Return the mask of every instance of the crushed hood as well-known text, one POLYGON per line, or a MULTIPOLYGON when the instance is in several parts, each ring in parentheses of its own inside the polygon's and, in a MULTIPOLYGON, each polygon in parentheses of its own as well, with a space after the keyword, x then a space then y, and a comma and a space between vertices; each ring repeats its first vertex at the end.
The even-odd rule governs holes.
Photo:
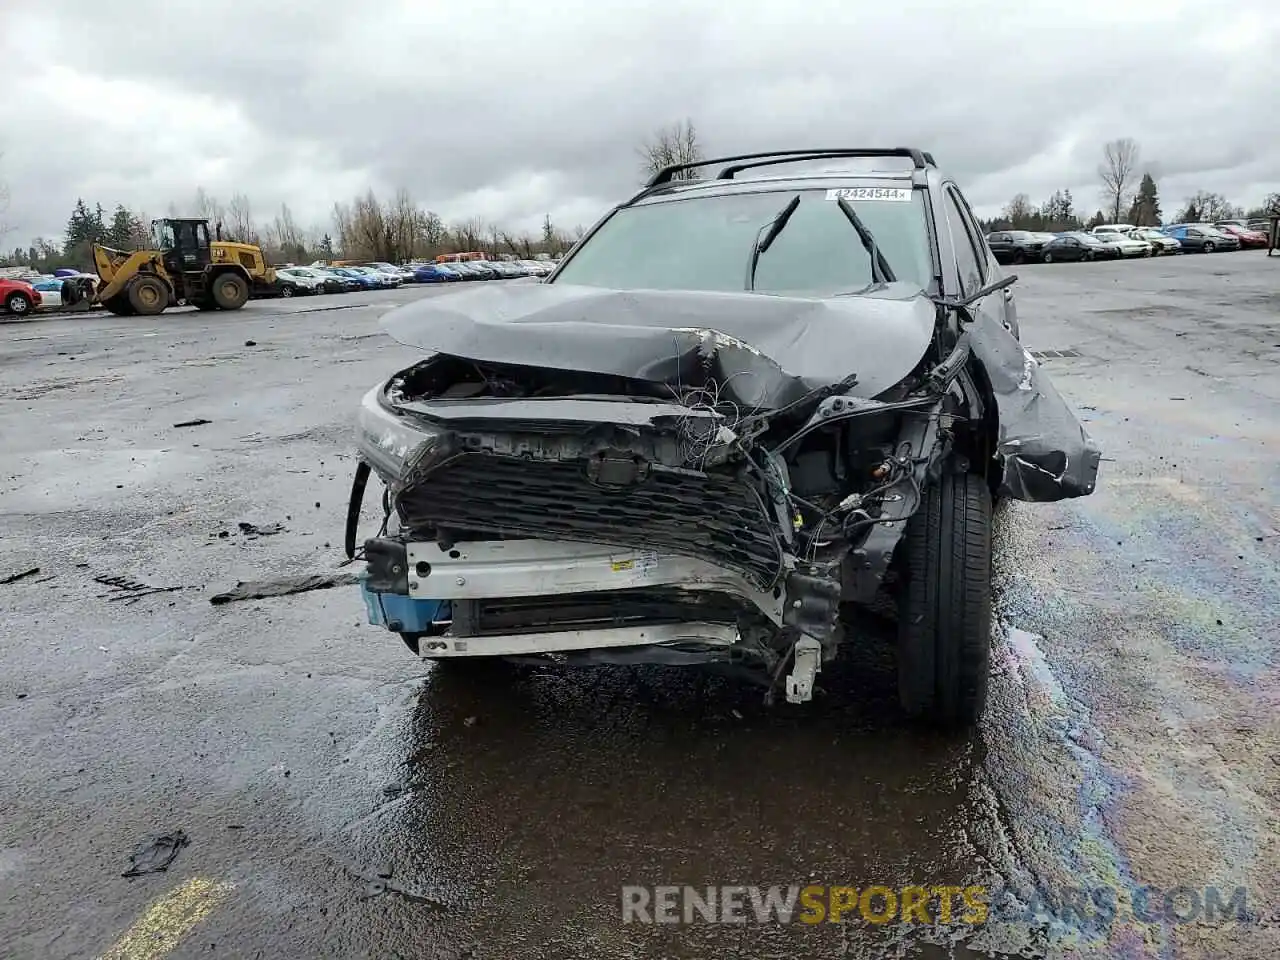
POLYGON ((917 365, 932 340, 936 313, 934 305, 917 287, 899 282, 862 295, 818 299, 743 292, 618 290, 562 284, 497 284, 423 299, 391 311, 381 321, 387 333, 402 344, 480 362, 529 366, 602 374, 670 384, 687 383, 694 371, 721 384, 721 397, 752 408, 777 408, 856 373, 858 380, 849 395, 872 399, 898 383, 917 365))

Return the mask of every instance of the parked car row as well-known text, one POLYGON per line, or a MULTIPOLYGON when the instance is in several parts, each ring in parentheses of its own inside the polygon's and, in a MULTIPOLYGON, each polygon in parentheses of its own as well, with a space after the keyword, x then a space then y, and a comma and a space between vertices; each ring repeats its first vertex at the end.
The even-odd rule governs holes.
POLYGON ((83 284, 86 279, 95 285, 98 281, 96 275, 83 273, 74 269, 64 268, 58 270, 55 275, 46 275, 31 271, 23 275, 0 279, 0 313, 16 316, 25 316, 39 310, 55 310, 62 306, 64 301, 64 291, 68 293, 67 302, 74 302, 77 298, 74 291, 67 290, 66 284, 83 284))
POLYGON ((418 275, 418 282, 435 282, 459 280, 506 279, 525 277, 541 277, 550 274, 555 266, 555 262, 526 259, 509 261, 467 260, 444 263, 435 262, 410 264, 418 275))
POLYGON ((310 265, 277 267, 274 293, 283 297, 328 293, 341 293, 361 290, 394 288, 407 283, 430 283, 546 276, 554 267, 554 262, 531 260, 501 261, 470 260, 456 263, 416 262, 400 265, 383 262, 371 262, 359 265, 333 266, 317 262, 310 265))
POLYGON ((1241 221, 1223 221, 1216 223, 1187 223, 1153 227, 1118 224, 1101 225, 1090 231, 1072 231, 1053 233, 1013 230, 992 232, 987 239, 994 255, 1002 263, 1081 261, 1143 257, 1190 252, 1205 253, 1267 247, 1267 234, 1241 221))
POLYGON ((21 318, 30 314, 43 305, 43 294, 35 288, 33 284, 26 280, 14 278, 0 278, 0 312, 21 318))

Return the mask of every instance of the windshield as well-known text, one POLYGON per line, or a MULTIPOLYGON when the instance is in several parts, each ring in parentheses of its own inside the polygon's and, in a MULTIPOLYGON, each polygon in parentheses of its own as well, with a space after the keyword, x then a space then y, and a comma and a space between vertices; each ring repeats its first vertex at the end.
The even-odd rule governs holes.
MULTIPOLYGON (((755 267, 755 292, 826 295, 857 290, 872 283, 871 259, 858 234, 835 201, 835 192, 808 189, 792 192, 764 192, 698 197, 620 208, 587 239, 554 279, 558 282, 622 289, 745 290, 748 265, 757 236, 797 194, 801 203, 755 267)), ((933 273, 921 191, 911 191, 909 200, 849 200, 898 278, 928 288, 933 273)))
POLYGON ((154 241, 158 249, 165 250, 172 249, 176 244, 173 229, 170 223, 163 221, 153 221, 152 226, 152 232, 154 241))

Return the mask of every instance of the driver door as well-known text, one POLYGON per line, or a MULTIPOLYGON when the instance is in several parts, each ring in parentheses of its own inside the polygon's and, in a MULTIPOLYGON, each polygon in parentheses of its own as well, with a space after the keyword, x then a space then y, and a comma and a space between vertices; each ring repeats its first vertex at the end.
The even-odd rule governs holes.
POLYGON ((165 262, 166 268, 173 272, 180 273, 200 272, 211 263, 211 252, 207 224, 200 222, 181 222, 174 225, 174 246, 170 251, 166 251, 165 262))

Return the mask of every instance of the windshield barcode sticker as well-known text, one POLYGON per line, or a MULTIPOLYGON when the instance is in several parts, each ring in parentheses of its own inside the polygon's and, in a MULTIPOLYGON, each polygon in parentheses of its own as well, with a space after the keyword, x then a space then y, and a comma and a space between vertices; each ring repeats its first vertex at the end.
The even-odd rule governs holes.
POLYGON ((848 201, 881 201, 910 202, 913 190, 905 188, 851 187, 847 188, 831 189, 826 192, 826 200, 833 202, 842 198, 848 201))

